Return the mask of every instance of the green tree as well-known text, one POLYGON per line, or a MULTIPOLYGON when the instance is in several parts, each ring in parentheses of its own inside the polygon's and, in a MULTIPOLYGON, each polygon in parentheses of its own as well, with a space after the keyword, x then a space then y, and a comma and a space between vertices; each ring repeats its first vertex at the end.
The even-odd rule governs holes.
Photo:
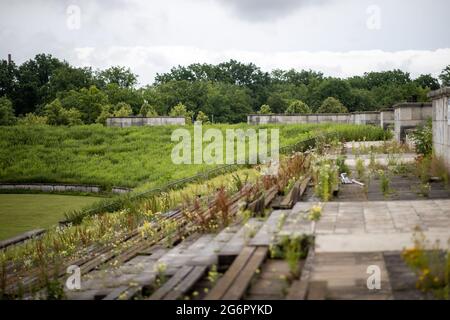
POLYGON ((270 106, 266 104, 262 105, 261 104, 260 111, 259 109, 258 114, 264 114, 262 115, 268 114, 272 114, 272 112, 270 106))
POLYGON ((283 99, 282 95, 279 93, 272 93, 268 98, 266 102, 267 105, 271 106, 271 109, 276 113, 281 113, 287 109, 288 105, 288 104, 285 99, 283 99))
POLYGON ((122 88, 132 88, 137 84, 137 80, 138 76, 136 74, 132 73, 130 69, 118 66, 114 66, 107 69, 98 72, 97 76, 101 84, 105 85, 111 84, 115 84, 122 88))
POLYGON ((413 81, 414 83, 423 88, 428 88, 431 90, 436 90, 440 88, 440 86, 439 81, 430 74, 425 74, 421 75, 413 81))
POLYGON ((158 116, 158 114, 154 106, 145 101, 141 106, 139 114, 145 117, 154 117, 158 116))
POLYGON ((144 99, 140 91, 133 88, 122 87, 115 83, 110 83, 102 90, 107 96, 108 100, 110 104, 115 105, 120 102, 124 102, 130 105, 133 111, 133 113, 138 114, 143 103, 144 103, 144 99))
POLYGON ((184 104, 180 103, 179 103, 170 110, 169 116, 178 117, 185 117, 187 125, 192 123, 192 118, 194 113, 192 111, 188 111, 186 106, 184 104))
POLYGON ((446 66, 439 76, 440 81, 441 79, 442 85, 443 86, 450 86, 450 65, 449 65, 447 66, 446 66))
POLYGON ((80 111, 83 123, 89 124, 94 123, 99 116, 102 111, 102 107, 108 103, 108 99, 105 93, 100 90, 95 86, 91 86, 90 88, 83 88, 78 91, 72 90, 62 95, 60 99, 63 106, 67 109, 74 108, 80 111))
POLYGON ((285 112, 287 114, 307 114, 312 112, 308 105, 302 101, 300 100, 295 100, 291 102, 285 112))
POLYGON ((346 107, 337 99, 333 97, 327 97, 323 102, 320 107, 317 111, 319 113, 347 113, 348 111, 346 107))
POLYGON ((16 120, 12 103, 6 96, 2 96, 4 97, 0 97, 0 125, 10 125, 14 124, 16 120))
POLYGON ((50 89, 48 85, 49 81, 56 70, 64 65, 64 63, 50 55, 40 54, 37 54, 34 59, 31 59, 22 64, 18 69, 17 74, 17 84, 15 88, 13 103, 17 114, 23 114, 34 111, 52 100, 49 97, 50 89))
POLYGON ((210 123, 209 118, 203 111, 199 111, 196 118, 196 121, 202 122, 204 124, 208 124, 210 123))

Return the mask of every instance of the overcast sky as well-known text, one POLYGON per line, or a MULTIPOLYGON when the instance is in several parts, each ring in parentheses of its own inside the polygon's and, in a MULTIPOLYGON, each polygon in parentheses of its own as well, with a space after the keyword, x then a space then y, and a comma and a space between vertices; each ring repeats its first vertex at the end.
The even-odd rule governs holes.
POLYGON ((0 58, 5 59, 9 52, 17 63, 21 63, 39 53, 50 53, 77 66, 91 66, 95 69, 118 65, 130 67, 138 75, 141 84, 152 82, 156 73, 167 72, 173 66, 198 62, 218 63, 232 58, 245 62, 254 62, 264 70, 296 68, 322 71, 327 75, 345 77, 366 72, 398 68, 410 72, 414 76, 423 73, 430 73, 436 76, 450 61, 450 1, 446 0, 277 0, 146 0, 113 1, 61 0, 0 0, 0 58))

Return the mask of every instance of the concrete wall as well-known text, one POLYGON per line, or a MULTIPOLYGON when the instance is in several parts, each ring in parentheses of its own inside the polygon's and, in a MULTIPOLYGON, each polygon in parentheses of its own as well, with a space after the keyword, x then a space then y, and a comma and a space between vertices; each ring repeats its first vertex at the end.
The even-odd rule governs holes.
POLYGON ((353 115, 353 119, 352 123, 362 125, 374 125, 379 126, 380 124, 380 112, 357 112, 352 114, 353 115))
POLYGON ((395 124, 394 123, 394 109, 387 109, 389 110, 384 110, 380 111, 380 125, 383 129, 387 129, 390 128, 394 129, 395 124))
MULTIPOLYGON (((81 185, 59 184, 33 183, 4 183, 0 185, 0 190, 26 190, 48 192, 74 192, 97 193, 104 191, 100 186, 92 185, 81 185)), ((117 193, 126 193, 131 191, 131 189, 119 187, 113 187, 110 192, 117 193)))
POLYGON ((173 125, 185 125, 186 121, 184 117, 166 117, 163 116, 159 117, 108 117, 106 123, 108 127, 121 127, 142 126, 150 126, 173 125))
POLYGON ((267 115, 255 114, 251 114, 247 116, 247 123, 253 125, 274 123, 289 124, 317 123, 325 123, 329 122, 342 123, 350 123, 351 119, 351 114, 275 114, 267 115))
POLYGON ((431 103, 400 103, 393 106, 394 110, 394 135, 397 141, 405 141, 406 134, 406 130, 415 129, 419 125, 424 123, 427 118, 431 118, 432 114, 432 108, 431 103))
POLYGON ((433 145, 436 155, 442 158, 445 162, 447 168, 450 172, 450 125, 449 121, 450 99, 450 87, 446 87, 435 91, 430 92, 428 95, 432 100, 432 109, 433 131, 433 145))
POLYGON ((273 114, 269 115, 251 114, 247 116, 247 123, 255 125, 260 124, 278 123, 285 124, 321 123, 336 123, 353 124, 351 123, 360 124, 380 125, 380 112, 356 112, 358 113, 332 114, 273 114))

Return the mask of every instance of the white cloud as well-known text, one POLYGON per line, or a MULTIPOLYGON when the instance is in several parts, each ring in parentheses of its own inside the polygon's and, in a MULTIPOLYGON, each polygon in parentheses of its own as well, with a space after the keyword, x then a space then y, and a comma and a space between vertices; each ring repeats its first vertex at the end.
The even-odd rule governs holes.
POLYGON ((92 66, 98 68, 104 68, 114 65, 122 65, 130 67, 132 71, 139 75, 140 84, 152 83, 156 73, 168 72, 172 66, 187 65, 193 63, 218 63, 232 59, 247 63, 253 62, 267 72, 277 68, 284 69, 310 69, 323 72, 329 76, 348 77, 354 75, 362 75, 364 72, 390 70, 397 68, 411 73, 412 77, 427 73, 437 76, 450 61, 450 48, 431 50, 409 50, 393 52, 387 52, 379 50, 337 52, 324 51, 314 52, 301 51, 285 52, 266 52, 231 50, 210 50, 193 47, 173 46, 163 46, 147 47, 140 46, 136 47, 76 48, 76 59, 70 62, 80 66, 92 66))

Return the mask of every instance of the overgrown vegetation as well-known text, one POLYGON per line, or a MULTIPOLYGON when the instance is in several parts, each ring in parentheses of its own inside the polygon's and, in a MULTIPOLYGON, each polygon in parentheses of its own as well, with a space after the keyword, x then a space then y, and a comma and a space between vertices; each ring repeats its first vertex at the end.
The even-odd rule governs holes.
POLYGON ((402 256, 406 263, 413 269, 417 276, 416 287, 423 292, 433 294, 435 298, 449 300, 450 298, 450 252, 440 247, 439 241, 431 245, 420 230, 416 230, 414 237, 414 247, 405 249, 402 253, 402 256))

